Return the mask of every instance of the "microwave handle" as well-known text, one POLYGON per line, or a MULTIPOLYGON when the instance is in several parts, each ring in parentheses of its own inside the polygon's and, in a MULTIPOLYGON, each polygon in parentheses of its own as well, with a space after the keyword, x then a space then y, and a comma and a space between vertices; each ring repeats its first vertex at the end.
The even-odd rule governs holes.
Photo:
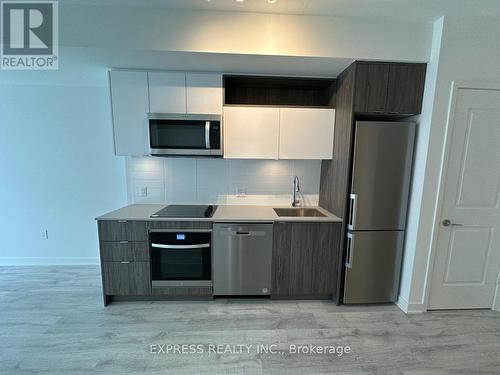
POLYGON ((210 141, 210 121, 206 121, 205 124, 205 143, 206 149, 210 149, 211 148, 210 141))

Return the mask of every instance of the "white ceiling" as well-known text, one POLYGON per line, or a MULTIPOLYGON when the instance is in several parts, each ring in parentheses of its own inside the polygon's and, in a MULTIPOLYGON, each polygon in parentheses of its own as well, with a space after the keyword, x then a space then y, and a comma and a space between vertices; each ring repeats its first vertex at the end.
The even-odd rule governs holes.
POLYGON ((223 11, 250 12, 288 14, 338 16, 380 18, 384 19, 391 18, 427 21, 431 21, 442 15, 450 15, 459 17, 466 16, 500 16, 500 0, 278 0, 273 4, 269 4, 267 0, 245 0, 241 3, 234 0, 105 0, 60 0, 61 3, 67 3, 101 5, 155 7, 173 9, 208 10, 223 11))

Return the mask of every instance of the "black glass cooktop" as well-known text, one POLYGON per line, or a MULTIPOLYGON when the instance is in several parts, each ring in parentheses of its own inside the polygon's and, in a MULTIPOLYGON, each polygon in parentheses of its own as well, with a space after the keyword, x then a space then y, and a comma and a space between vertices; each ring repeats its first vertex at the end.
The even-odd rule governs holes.
POLYGON ((218 206, 210 205, 169 205, 150 216, 153 218, 211 218, 218 206))

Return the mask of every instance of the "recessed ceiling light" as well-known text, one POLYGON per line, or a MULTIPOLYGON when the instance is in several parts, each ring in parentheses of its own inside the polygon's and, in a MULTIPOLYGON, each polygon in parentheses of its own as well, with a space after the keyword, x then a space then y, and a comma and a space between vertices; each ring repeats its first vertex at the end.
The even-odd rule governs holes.
POLYGON ((267 0, 268 3, 272 4, 276 3, 277 0, 267 0))
POLYGON ((243 2, 245 0, 235 0, 238 2, 243 2))

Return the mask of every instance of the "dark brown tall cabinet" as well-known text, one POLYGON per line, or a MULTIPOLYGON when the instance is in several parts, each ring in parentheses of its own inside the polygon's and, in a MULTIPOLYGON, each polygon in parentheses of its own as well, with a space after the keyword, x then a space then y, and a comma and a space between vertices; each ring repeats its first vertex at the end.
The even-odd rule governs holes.
POLYGON ((359 119, 366 120, 396 120, 421 113, 426 70, 426 63, 400 63, 360 61, 352 64, 337 78, 335 129, 333 160, 323 160, 321 169, 319 205, 330 211, 344 220, 342 224, 339 257, 338 262, 338 278, 336 282, 337 289, 334 295, 337 303, 341 302, 345 258, 344 244, 346 235, 347 205, 351 172, 354 122, 359 119))

